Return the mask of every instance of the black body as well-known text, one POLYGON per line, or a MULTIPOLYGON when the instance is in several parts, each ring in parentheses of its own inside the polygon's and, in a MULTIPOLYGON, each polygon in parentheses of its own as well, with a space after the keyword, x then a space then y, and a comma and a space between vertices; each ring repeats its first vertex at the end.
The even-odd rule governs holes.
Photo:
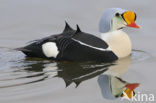
POLYGON ((66 22, 66 26, 64 30, 61 34, 53 35, 42 39, 36 40, 35 40, 30 44, 29 45, 22 48, 18 48, 16 49, 21 51, 28 56, 33 57, 47 58, 44 54, 42 50, 42 46, 43 44, 48 42, 52 42, 56 43, 59 53, 56 58, 52 57, 51 57, 47 59, 51 59, 59 61, 94 61, 111 62, 116 60, 119 58, 111 51, 109 50, 103 51, 95 48, 107 49, 108 47, 107 43, 105 42, 101 39, 97 37, 87 33, 81 32, 77 24, 77 30, 73 30, 66 22), (84 44, 86 45, 83 45, 84 44))

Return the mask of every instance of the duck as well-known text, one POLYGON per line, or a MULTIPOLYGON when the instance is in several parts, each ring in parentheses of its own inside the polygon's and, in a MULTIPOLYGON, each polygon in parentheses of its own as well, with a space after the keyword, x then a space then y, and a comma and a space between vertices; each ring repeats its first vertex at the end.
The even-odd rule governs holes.
POLYGON ((100 20, 99 24, 99 28, 100 36, 98 37, 95 35, 81 31, 80 27, 77 24, 77 29, 75 30, 72 28, 70 26, 66 21, 65 23, 65 27, 62 33, 58 34, 54 34, 50 36, 40 39, 35 40, 26 46, 18 48, 15 49, 22 52, 27 56, 32 57, 44 58, 58 61, 92 61, 109 62, 113 62, 121 58, 123 58, 131 54, 131 42, 129 37, 123 30, 122 32, 122 28, 126 27, 141 28, 135 23, 136 17, 136 13, 133 11, 129 11, 124 9, 118 8, 110 8, 105 11, 100 20))

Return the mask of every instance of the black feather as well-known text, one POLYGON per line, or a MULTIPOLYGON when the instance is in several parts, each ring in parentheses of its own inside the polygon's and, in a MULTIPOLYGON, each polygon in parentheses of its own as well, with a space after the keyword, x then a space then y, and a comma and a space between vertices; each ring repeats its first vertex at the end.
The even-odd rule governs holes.
POLYGON ((77 29, 75 33, 76 34, 81 32, 80 28, 77 24, 76 27, 77 25, 77 29))
POLYGON ((65 29, 64 27, 63 33, 71 31, 73 31, 73 30, 65 20, 65 29))

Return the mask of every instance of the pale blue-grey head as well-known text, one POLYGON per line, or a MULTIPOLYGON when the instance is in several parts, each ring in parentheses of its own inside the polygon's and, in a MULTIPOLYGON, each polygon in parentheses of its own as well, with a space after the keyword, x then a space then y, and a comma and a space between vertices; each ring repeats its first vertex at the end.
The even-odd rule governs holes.
POLYGON ((111 27, 112 18, 117 14, 117 13, 122 14, 127 11, 128 10, 126 10, 119 8, 110 8, 106 10, 103 14, 100 20, 99 25, 99 30, 102 34, 103 33, 110 31, 111 27))

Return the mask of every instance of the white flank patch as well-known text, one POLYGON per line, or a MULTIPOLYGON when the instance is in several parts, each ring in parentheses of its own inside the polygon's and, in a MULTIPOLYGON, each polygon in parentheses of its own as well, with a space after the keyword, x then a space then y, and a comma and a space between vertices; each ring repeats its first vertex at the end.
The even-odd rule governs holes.
POLYGON ((43 54, 44 53, 46 57, 55 57, 56 59, 56 55, 57 56, 59 52, 57 47, 56 44, 57 43, 52 42, 48 42, 42 45, 43 54))
POLYGON ((109 47, 105 49, 92 46, 84 43, 75 39, 72 39, 75 41, 81 44, 82 45, 84 45, 97 50, 104 51, 111 51, 111 49, 109 47))

